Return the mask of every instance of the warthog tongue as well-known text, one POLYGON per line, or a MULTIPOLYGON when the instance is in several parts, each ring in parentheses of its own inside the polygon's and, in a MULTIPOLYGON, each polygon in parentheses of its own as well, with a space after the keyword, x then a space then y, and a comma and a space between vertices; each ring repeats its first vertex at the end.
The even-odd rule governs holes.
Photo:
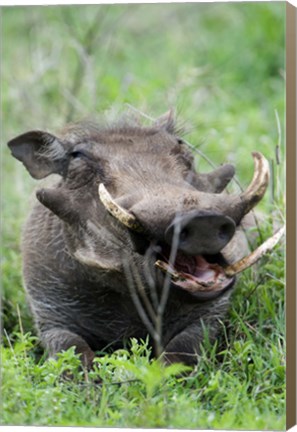
POLYGON ((285 232, 285 227, 281 227, 273 236, 268 239, 254 251, 250 254, 232 265, 225 267, 215 263, 210 263, 201 255, 193 257, 178 253, 175 262, 174 267, 167 263, 161 260, 157 260, 155 264, 162 272, 169 274, 174 284, 191 293, 219 293, 229 286, 234 281, 235 275, 240 273, 255 264, 263 255, 272 250, 279 241, 285 232))
POLYGON ((218 264, 213 264, 208 262, 201 255, 194 257, 190 257, 191 265, 186 259, 182 259, 178 256, 173 269, 169 264, 159 260, 154 264, 162 271, 170 274, 173 283, 178 286, 189 292, 195 293, 196 292, 218 292, 226 288, 234 279, 234 277, 226 277, 223 268, 218 264))

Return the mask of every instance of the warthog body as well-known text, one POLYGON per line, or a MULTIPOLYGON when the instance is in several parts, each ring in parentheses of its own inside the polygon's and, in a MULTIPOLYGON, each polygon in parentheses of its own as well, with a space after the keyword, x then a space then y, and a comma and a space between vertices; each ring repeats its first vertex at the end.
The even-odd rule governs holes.
POLYGON ((34 178, 41 179, 54 173, 62 177, 54 187, 37 191, 38 200, 26 224, 23 241, 23 265, 24 279, 29 301, 42 342, 51 355, 74 346, 86 365, 91 365, 95 351, 121 347, 132 337, 145 339, 149 333, 152 345, 163 349, 166 361, 182 361, 188 364, 196 363, 204 327, 208 328, 210 339, 216 338, 219 321, 225 315, 234 283, 234 277, 222 283, 213 283, 228 260, 238 259, 241 251, 228 248, 234 241, 240 220, 262 196, 264 192, 248 190, 239 196, 228 195, 222 192, 234 173, 232 165, 225 165, 208 174, 197 174, 194 169, 192 156, 187 146, 176 134, 170 116, 147 128, 127 124, 102 128, 87 123, 67 128, 59 138, 46 132, 32 131, 13 139, 8 144, 14 156, 22 162, 34 178), (161 268, 167 263, 175 267, 177 277, 161 268), (214 289, 207 289, 207 282, 212 282, 214 289))

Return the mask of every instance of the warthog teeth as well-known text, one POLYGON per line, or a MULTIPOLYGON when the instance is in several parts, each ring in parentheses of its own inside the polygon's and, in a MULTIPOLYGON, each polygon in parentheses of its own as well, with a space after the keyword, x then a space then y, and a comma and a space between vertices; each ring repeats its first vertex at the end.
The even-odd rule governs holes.
POLYGON ((224 269, 226 276, 231 277, 235 276, 236 274, 240 273, 255 264, 261 257, 274 248, 284 234, 285 232, 285 226, 281 227, 273 236, 268 239, 262 244, 254 251, 252 253, 233 264, 224 269))
MULTIPOLYGON (((205 291, 210 291, 219 290, 227 281, 232 279, 237 274, 242 272, 253 265, 268 252, 272 250, 281 239, 285 232, 285 226, 282 226, 273 236, 268 239, 254 251, 247 256, 226 268, 220 267, 220 274, 218 275, 212 280, 205 282, 197 280, 195 284, 190 287, 186 287, 185 289, 192 292, 205 291)), ((173 282, 179 283, 181 287, 183 282, 187 281, 187 277, 173 268, 167 263, 160 260, 157 260, 154 265, 164 273, 169 274, 173 282)))
POLYGON ((169 266, 170 265, 160 260, 158 260, 155 262, 155 266, 165 273, 169 273, 173 281, 176 281, 181 279, 181 277, 178 272, 177 272, 169 266))
POLYGON ((120 222, 125 226, 134 231, 143 232, 143 228, 137 220, 134 215, 133 215, 116 203, 109 193, 105 187, 103 183, 100 183, 98 189, 99 197, 106 210, 120 222))

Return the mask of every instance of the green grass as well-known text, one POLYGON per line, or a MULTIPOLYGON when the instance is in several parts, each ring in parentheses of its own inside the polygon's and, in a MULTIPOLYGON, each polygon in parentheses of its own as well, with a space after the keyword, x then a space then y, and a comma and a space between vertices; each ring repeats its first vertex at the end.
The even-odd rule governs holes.
MULTIPOLYGON (((2 379, 3 424, 194 428, 285 429, 285 367, 284 250, 281 244, 254 270, 248 270, 242 276, 234 293, 227 321, 221 324, 220 337, 215 345, 210 345, 206 333, 199 364, 190 376, 181 378, 179 369, 165 369, 150 357, 145 342, 134 343, 131 354, 123 350, 97 359, 95 370, 87 374, 78 369, 78 360, 71 350, 61 355, 58 360, 47 361, 36 336, 22 286, 20 245, 21 229, 32 203, 32 192, 38 185, 15 159, 11 158, 5 143, 17 134, 36 128, 54 132, 70 120, 74 120, 106 111, 121 112, 127 103, 154 118, 174 106, 180 120, 190 132, 186 138, 215 164, 230 162, 235 165, 238 179, 243 186, 247 185, 252 175, 252 150, 261 151, 269 160, 273 169, 273 181, 259 209, 261 213, 261 237, 266 239, 282 221, 284 209, 284 33, 285 3, 235 3, 229 4, 193 4, 61 7, 15 7, 2 9, 2 109, 4 116, 1 141, 2 157, 2 306, 3 310, 2 379), (280 144, 281 164, 276 164, 275 149, 280 144), (59 377, 67 370, 73 375, 73 380, 64 380, 59 377)), ((211 169, 208 162, 196 155, 197 168, 206 171, 211 169)), ((234 181, 229 190, 239 190, 234 181)), ((258 235, 254 243, 261 243, 258 235)))

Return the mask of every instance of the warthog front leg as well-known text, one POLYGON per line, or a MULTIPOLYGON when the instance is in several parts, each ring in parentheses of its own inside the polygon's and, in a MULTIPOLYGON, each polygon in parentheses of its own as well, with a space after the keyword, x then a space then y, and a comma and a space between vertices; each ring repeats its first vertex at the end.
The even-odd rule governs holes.
POLYGON ((83 366, 89 368, 92 366, 92 362, 94 358, 94 353, 89 346, 85 340, 80 336, 68 330, 59 328, 53 328, 53 329, 46 331, 42 334, 42 338, 44 343, 46 347, 49 351, 49 355, 52 357, 56 356, 56 354, 60 352, 68 349, 74 346, 76 354, 82 354, 80 356, 83 366))
POLYGON ((193 365, 197 364, 199 351, 199 346, 202 341, 201 328, 194 327, 190 326, 192 327, 186 329, 177 335, 169 342, 164 351, 164 359, 165 363, 169 364, 178 362, 183 363, 187 365, 193 365))
POLYGON ((198 363, 199 355, 201 351, 200 346, 203 342, 204 338, 204 325, 205 325, 208 330, 208 336, 211 341, 216 339, 219 328, 219 322, 216 320, 211 320, 211 322, 204 322, 203 326, 202 323, 196 323, 189 326, 175 336, 166 346, 164 352, 164 360, 166 364, 177 363, 182 363, 189 366, 194 366, 198 363))

